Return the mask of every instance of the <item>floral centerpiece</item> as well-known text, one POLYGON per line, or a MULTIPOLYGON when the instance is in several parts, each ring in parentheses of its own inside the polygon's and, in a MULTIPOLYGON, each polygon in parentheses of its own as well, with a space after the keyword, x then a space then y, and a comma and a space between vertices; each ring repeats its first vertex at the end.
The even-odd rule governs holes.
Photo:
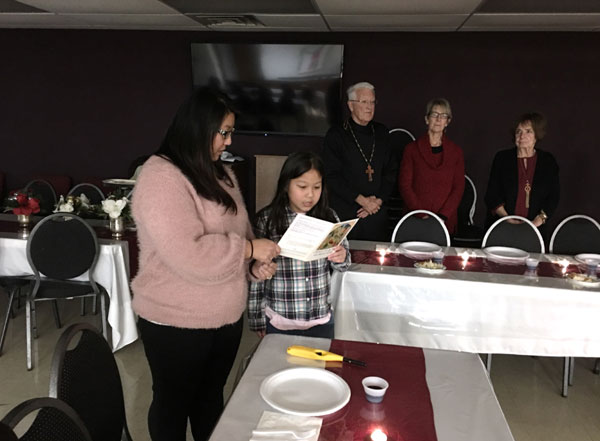
POLYGON ((125 197, 118 198, 113 195, 109 195, 106 199, 101 202, 103 212, 107 214, 110 219, 114 219, 118 218, 122 216, 128 219, 130 218, 130 211, 129 200, 125 197))
POLYGON ((112 193, 105 199, 101 203, 101 208, 104 213, 108 215, 109 219, 109 226, 114 238, 119 238, 123 235, 125 228, 125 221, 131 221, 131 213, 129 199, 119 191, 116 192, 112 193))
POLYGON ((7 199, 5 205, 5 211, 11 211, 12 209, 13 214, 20 215, 28 216, 32 214, 40 213, 40 208, 39 199, 23 191, 14 191, 7 199))
POLYGON ((55 208, 54 213, 60 212, 64 212, 73 213, 84 217, 88 214, 93 213, 94 209, 93 205, 90 202, 86 195, 83 193, 79 196, 68 195, 65 199, 65 197, 61 195, 57 204, 55 208))

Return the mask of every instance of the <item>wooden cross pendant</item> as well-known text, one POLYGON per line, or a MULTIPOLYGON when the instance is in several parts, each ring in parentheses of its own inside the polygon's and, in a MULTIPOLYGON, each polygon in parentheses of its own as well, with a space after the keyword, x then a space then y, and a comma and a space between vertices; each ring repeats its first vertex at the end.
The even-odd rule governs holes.
POLYGON ((366 174, 368 174, 368 181, 371 182, 373 181, 372 175, 373 175, 375 171, 374 170, 369 163, 368 166, 365 171, 366 174))

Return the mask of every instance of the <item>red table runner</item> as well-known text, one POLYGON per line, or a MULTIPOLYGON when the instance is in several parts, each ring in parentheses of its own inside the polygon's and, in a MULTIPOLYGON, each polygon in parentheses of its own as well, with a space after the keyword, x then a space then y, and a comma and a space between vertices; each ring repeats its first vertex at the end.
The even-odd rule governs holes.
MULTIPOLYGON (((445 256, 443 263, 448 270, 472 272, 480 272, 521 275, 525 274, 526 270, 525 264, 513 264, 499 263, 485 258, 477 257, 471 257, 465 266, 461 256, 445 256)), ((386 266, 407 267, 413 267, 415 262, 421 261, 427 259, 414 259, 402 254, 394 253, 386 253, 382 260, 380 253, 376 251, 356 250, 351 250, 351 262, 357 263, 386 266)), ((563 277, 562 266, 548 262, 540 261, 537 271, 537 276, 548 277, 563 277)), ((568 266, 567 272, 582 272, 581 268, 577 265, 573 264, 568 266)))
POLYGON ((338 362, 326 362, 326 368, 343 378, 351 388, 351 398, 349 403, 341 410, 331 415, 325 416, 319 437, 319 441, 371 441, 370 434, 376 429, 381 429, 388 435, 388 441, 437 441, 430 395, 425 376, 425 361, 422 349, 400 346, 337 340, 333 340, 330 348, 331 352, 366 362, 367 368, 338 362), (388 380, 389 386, 382 403, 376 404, 367 402, 361 380, 368 376, 378 376, 388 380))

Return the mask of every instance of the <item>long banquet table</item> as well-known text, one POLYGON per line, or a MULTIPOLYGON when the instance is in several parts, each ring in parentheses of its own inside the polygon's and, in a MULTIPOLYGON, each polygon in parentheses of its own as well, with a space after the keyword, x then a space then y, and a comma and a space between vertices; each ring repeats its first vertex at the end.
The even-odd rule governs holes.
POLYGON ((419 349, 274 334, 264 337, 228 403, 209 441, 248 441, 264 410, 275 411, 260 395, 260 386, 263 380, 271 374, 287 368, 309 366, 331 370, 347 382, 351 390, 350 402, 342 409, 323 418, 319 440, 365 440, 375 427, 382 428, 394 441, 407 440, 463 441, 468 440, 509 441, 513 438, 480 359, 476 355, 457 352, 419 349), (302 359, 286 355, 286 347, 295 344, 329 350, 345 348, 337 353, 368 362, 366 368, 345 364, 302 359), (367 375, 378 375, 388 379, 390 386, 382 404, 371 404, 366 401, 360 380, 367 375), (426 402, 418 402, 410 383, 401 383, 406 374, 424 375, 426 402), (417 356, 416 351, 423 354, 424 364, 421 372, 413 372, 413 365, 403 366, 417 356), (432 422, 420 415, 419 410, 433 410, 432 422), (409 370, 395 376, 392 371, 404 368, 409 370))
MULTIPOLYGON (((542 255, 532 255, 545 264, 543 274, 526 274, 524 266, 511 265, 486 267, 486 271, 471 271, 469 265, 476 265, 476 259, 470 260, 465 269, 455 267, 437 275, 423 274, 411 265, 379 265, 371 260, 367 263, 354 263, 346 273, 333 272, 332 283, 336 338, 475 353, 503 353, 507 354, 600 357, 600 289, 577 286, 554 273, 550 263, 542 255)), ((351 250, 374 251, 377 247, 376 242, 350 241, 351 250)), ((446 256, 457 256, 457 249, 445 247, 446 256)), ((394 257, 388 254, 384 259, 394 257)))
MULTIPOLYGON (((129 286, 129 262, 128 247, 126 242, 108 239, 99 239, 100 248, 98 260, 93 272, 94 280, 103 286, 109 295, 110 301, 108 308, 108 322, 111 328, 113 350, 116 351, 138 339, 138 334, 135 315, 131 306, 131 294, 129 286)), ((32 271, 26 256, 26 247, 27 241, 15 233, 0 233, 0 276, 22 276, 31 275, 32 271)), ((88 274, 84 274, 77 280, 86 280, 88 274)))

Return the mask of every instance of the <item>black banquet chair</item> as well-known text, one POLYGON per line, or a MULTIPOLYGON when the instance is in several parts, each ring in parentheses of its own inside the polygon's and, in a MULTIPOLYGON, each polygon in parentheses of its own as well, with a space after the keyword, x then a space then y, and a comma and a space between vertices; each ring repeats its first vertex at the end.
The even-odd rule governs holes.
POLYGON ((415 210, 406 214, 397 224, 392 234, 391 243, 401 243, 409 241, 421 241, 433 243, 442 246, 450 246, 450 238, 449 233, 442 219, 433 212, 426 210, 415 210), (421 216, 428 216, 426 219, 421 216))
POLYGON ((465 185, 463 195, 457 211, 457 230, 452 241, 454 246, 459 247, 480 248, 484 232, 482 228, 474 225, 474 218, 477 200, 477 191, 473 182, 469 176, 465 175, 465 185))
POLYGON ((591 253, 600 254, 600 224, 593 218, 585 215, 577 214, 568 217, 561 221, 554 230, 551 237, 549 247, 550 253, 575 255, 585 253, 591 253))
MULTIPOLYGON (((404 150, 407 145, 415 140, 415 138, 411 132, 403 128, 394 128, 389 131, 390 144, 392 148, 392 161, 399 167, 403 154, 404 150)), ((403 201, 399 193, 397 183, 393 188, 386 203, 386 206, 388 210, 388 227, 389 233, 390 235, 397 223, 401 219, 404 210, 403 201)))
POLYGON ((10 317, 14 314, 13 307, 14 300, 20 296, 23 291, 22 291, 31 281, 31 277, 13 277, 5 276, 0 278, 0 290, 6 292, 8 296, 8 302, 0 336, 0 357, 2 354, 10 317))
MULTIPOLYGON (((27 369, 31 370, 33 366, 32 353, 32 337, 37 337, 35 303, 41 301, 101 296, 101 317, 103 334, 107 339, 106 290, 93 280, 93 271, 98 258, 99 246, 95 231, 82 219, 75 215, 64 213, 56 213, 41 220, 33 229, 28 239, 27 248, 27 256, 34 275, 33 285, 26 296, 27 369), (86 274, 86 280, 71 280, 86 274)), ((60 322, 55 310, 55 317, 60 328, 60 322)))
POLYGON ((52 185, 47 181, 40 179, 30 181, 25 187, 24 190, 31 193, 34 196, 39 198, 40 204, 40 214, 44 215, 52 213, 57 203, 57 198, 56 193, 52 185))
MULTIPOLYGON (((494 246, 502 246, 516 248, 528 252, 545 253, 545 246, 541 234, 531 221, 523 217, 515 215, 511 215, 500 218, 490 226, 486 232, 482 242, 482 248, 494 246), (507 222, 512 219, 520 221, 522 223, 516 224, 507 222)), ((491 372, 492 354, 487 354, 486 367, 488 373, 491 372)))
MULTIPOLYGON (((586 253, 600 254, 600 224, 593 218, 585 215, 578 214, 567 217, 557 225, 552 234, 549 245, 549 252, 555 254, 561 254, 574 255, 586 253)), ((567 396, 568 390, 568 386, 573 384, 573 380, 575 360, 574 357, 566 357, 563 372, 563 390, 562 395, 567 396)), ((594 373, 600 373, 600 358, 595 362, 594 373)))
MULTIPOLYGON (((76 412, 69 405, 58 399, 45 397, 43 398, 35 398, 27 400, 13 408, 0 422, 5 426, 4 431, 7 432, 6 427, 13 432, 11 436, 9 431, 7 440, 13 439, 17 439, 29 441, 93 441, 89 433, 83 422, 76 412), (16 426, 24 419, 34 412, 39 411, 28 428, 21 438, 17 438, 13 431, 16 426)), ((4 437, 0 438, 4 441, 4 437)))
POLYGON ((541 234, 531 221, 523 217, 515 215, 511 215, 500 218, 489 227, 484 236, 482 243, 482 248, 493 246, 501 246, 517 248, 528 252, 545 253, 545 246, 541 234), (507 222, 512 219, 520 221, 522 223, 516 224, 507 222))
POLYGON ((98 204, 102 202, 106 197, 103 191, 97 186, 93 184, 89 183, 81 183, 76 185, 70 189, 68 195, 79 197, 82 193, 87 197, 91 204, 98 204))
POLYGON ((97 329, 86 322, 70 325, 61 335, 54 352, 51 366, 49 395, 65 402, 75 409, 84 422, 94 441, 130 441, 131 439, 127 426, 122 385, 117 365, 109 345, 97 329))

